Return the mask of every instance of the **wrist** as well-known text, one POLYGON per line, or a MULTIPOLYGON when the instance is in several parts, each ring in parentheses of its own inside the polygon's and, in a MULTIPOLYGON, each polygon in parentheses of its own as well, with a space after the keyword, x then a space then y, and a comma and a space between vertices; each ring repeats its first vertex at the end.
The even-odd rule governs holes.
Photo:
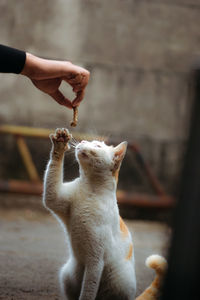
POLYGON ((30 78, 33 78, 34 76, 35 71, 37 66, 37 57, 29 53, 26 53, 26 58, 24 67, 22 71, 21 70, 21 74, 30 78))

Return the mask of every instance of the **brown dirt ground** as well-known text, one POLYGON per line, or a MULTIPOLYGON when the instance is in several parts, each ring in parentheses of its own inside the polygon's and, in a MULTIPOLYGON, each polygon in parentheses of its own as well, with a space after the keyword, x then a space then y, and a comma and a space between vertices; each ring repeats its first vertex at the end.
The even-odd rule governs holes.
MULTIPOLYGON (((56 300, 61 299, 59 291, 58 280, 58 272, 67 257, 64 234, 60 226, 54 218, 41 209, 37 210, 23 204, 19 210, 19 206, 15 205, 5 208, 5 204, 0 210, 0 299, 5 300, 37 300, 56 300)), ((154 253, 165 254, 167 250, 167 244, 169 236, 169 230, 167 226, 161 223, 155 222, 125 220, 132 233, 134 242, 136 265, 137 287, 137 295, 150 283, 154 275, 153 271, 146 268, 144 263, 147 256, 154 253)))

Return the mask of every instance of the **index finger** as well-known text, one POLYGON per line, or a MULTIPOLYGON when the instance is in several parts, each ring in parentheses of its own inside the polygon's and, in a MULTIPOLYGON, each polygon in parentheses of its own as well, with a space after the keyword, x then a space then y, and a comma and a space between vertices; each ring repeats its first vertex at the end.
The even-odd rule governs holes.
POLYGON ((78 87, 85 88, 88 83, 89 79, 87 76, 81 73, 80 74, 76 74, 73 78, 70 78, 66 77, 66 76, 62 78, 64 80, 74 88, 78 87))
POLYGON ((83 75, 82 78, 81 82, 76 84, 72 85, 73 87, 73 91, 77 93, 78 92, 85 89, 88 83, 88 79, 87 77, 83 75))
POLYGON ((83 99, 85 94, 85 90, 84 89, 78 92, 77 93, 76 97, 72 102, 72 106, 75 107, 80 105, 80 103, 83 99))
POLYGON ((58 90, 54 91, 55 92, 48 94, 61 105, 68 107, 70 109, 72 109, 72 104, 70 100, 63 95, 60 91, 61 90, 58 90))

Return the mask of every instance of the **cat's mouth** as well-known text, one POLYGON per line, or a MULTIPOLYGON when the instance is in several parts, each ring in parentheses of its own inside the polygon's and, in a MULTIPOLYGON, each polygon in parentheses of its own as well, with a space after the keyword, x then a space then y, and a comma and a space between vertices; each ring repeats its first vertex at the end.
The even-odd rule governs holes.
POLYGON ((89 156, 84 152, 86 151, 79 151, 78 155, 82 158, 85 159, 89 158, 89 156))
POLYGON ((87 154, 84 152, 81 153, 82 157, 87 158, 89 158, 87 154))

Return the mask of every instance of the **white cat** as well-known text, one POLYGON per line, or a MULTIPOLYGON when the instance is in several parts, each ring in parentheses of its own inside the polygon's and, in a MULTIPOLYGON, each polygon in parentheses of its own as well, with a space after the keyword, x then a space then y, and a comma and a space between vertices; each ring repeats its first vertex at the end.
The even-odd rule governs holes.
POLYGON ((91 142, 83 141, 75 146, 75 152, 76 158, 79 164, 80 176, 71 182, 63 183, 63 164, 64 152, 69 149, 68 141, 72 138, 67 129, 57 129, 55 135, 51 134, 52 147, 50 158, 45 175, 44 182, 44 195, 43 200, 44 204, 61 222, 65 229, 68 238, 69 256, 68 260, 62 268, 60 272, 60 281, 63 297, 68 300, 131 300, 135 299, 136 285, 133 244, 130 232, 121 218, 119 213, 116 196, 118 173, 127 148, 127 143, 124 142, 115 147, 111 146, 107 146, 104 142, 94 141, 91 142))

